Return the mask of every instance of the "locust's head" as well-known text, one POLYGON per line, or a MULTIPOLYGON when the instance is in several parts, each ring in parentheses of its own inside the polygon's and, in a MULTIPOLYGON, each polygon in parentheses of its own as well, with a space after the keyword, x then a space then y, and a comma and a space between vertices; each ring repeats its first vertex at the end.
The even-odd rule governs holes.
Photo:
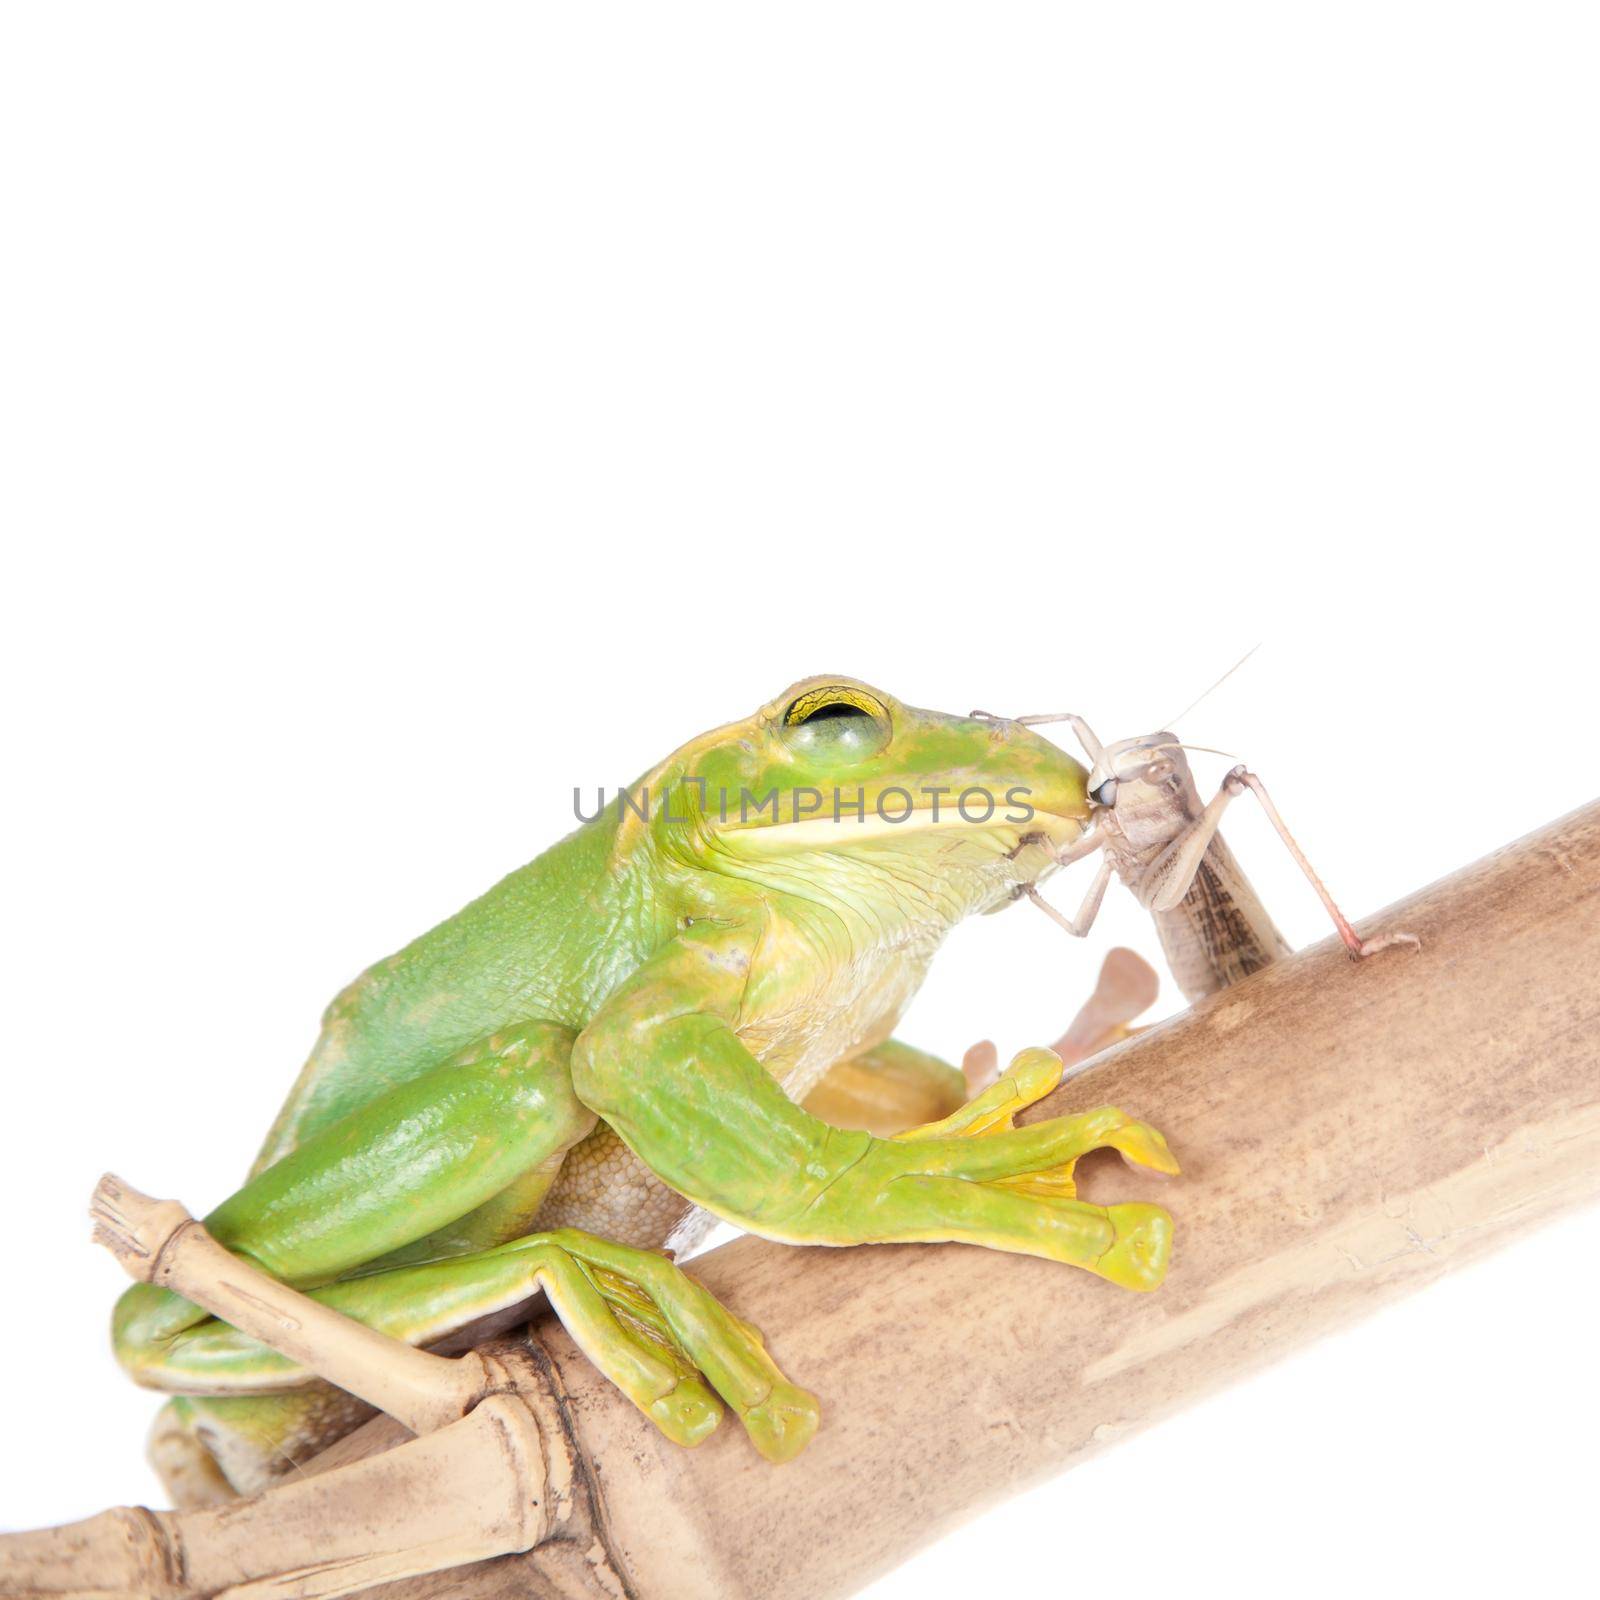
POLYGON ((1093 762, 1088 783, 1088 799, 1095 810, 1115 810, 1118 806, 1135 811, 1169 802, 1192 782, 1187 761, 1176 735, 1166 730, 1101 746, 1085 728, 1080 728, 1093 762))

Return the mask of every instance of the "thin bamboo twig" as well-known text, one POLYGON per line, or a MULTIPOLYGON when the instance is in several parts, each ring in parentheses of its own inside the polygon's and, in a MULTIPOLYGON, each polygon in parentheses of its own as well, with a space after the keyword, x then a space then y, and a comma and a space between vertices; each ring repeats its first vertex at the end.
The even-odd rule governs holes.
POLYGON ((110 1173, 96 1187, 91 1204, 96 1242, 104 1244, 136 1281, 152 1283, 180 1294, 227 1323, 316 1372, 422 1435, 459 1420, 490 1392, 494 1379, 475 1350, 451 1360, 422 1351, 370 1328, 298 1292, 221 1246, 177 1201, 155 1201, 110 1173))
MULTIPOLYGON (((967 1516, 1563 1209, 1600 1195, 1600 804, 1592 805, 1383 913, 1380 923, 1415 930, 1424 948, 1353 964, 1334 940, 1281 962, 1116 1051, 1037 1110, 1041 1116, 1112 1098, 1169 1132, 1186 1170, 1162 1195, 1178 1219, 1178 1252, 1166 1287, 1152 1296, 1132 1296, 1048 1263, 955 1246, 802 1250, 743 1239, 694 1264, 707 1286, 768 1334, 778 1360, 824 1395, 825 1425, 801 1459, 779 1469, 759 1462, 730 1427, 692 1453, 667 1444, 597 1376, 551 1317, 536 1321, 528 1344, 499 1348, 510 1389, 422 1442, 382 1416, 328 1454, 287 1517, 283 1489, 216 1513, 122 1512, 0 1544, 0 1593, 307 1596, 351 1589, 216 1583, 235 1547, 208 1545, 220 1519, 252 1524, 252 1561, 279 1536, 346 1538, 347 1558, 372 1562, 378 1534, 362 1522, 360 1469, 391 1464, 387 1495, 427 1493, 413 1452, 463 1431, 495 1401, 528 1407, 540 1452, 562 1486, 536 1513, 551 1535, 532 1550, 369 1590, 390 1600, 722 1596, 788 1600, 846 1595, 967 1516), (118 1571, 148 1575, 162 1559, 173 1587, 84 1587, 88 1561, 114 1579, 115 1551, 131 1552, 118 1571)), ((474 1445, 432 1485, 446 1528, 477 1527, 467 1502, 488 1453, 474 1445)), ((1086 1193, 1099 1202, 1147 1196, 1151 1179, 1098 1165, 1084 1172, 1086 1193)), ((367 1583, 408 1570, 385 1557, 337 1576, 367 1583)))

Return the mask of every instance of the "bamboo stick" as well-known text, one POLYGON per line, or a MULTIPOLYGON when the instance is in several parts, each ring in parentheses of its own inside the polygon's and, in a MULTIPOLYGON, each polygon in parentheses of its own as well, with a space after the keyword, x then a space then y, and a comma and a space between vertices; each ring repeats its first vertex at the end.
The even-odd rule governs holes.
MULTIPOLYGON (((1037 1110, 1041 1116, 1113 1099, 1169 1132, 1185 1174, 1160 1194, 1178 1219, 1178 1254, 1164 1289, 1134 1297, 1055 1265, 956 1246, 802 1250, 745 1239, 696 1261, 695 1272, 740 1315, 763 1328, 783 1366, 823 1395, 825 1425, 803 1457, 781 1468, 760 1461, 730 1426, 691 1453, 667 1444, 594 1373, 554 1320, 540 1318, 527 1345, 502 1347, 491 1357, 518 1372, 517 1404, 526 1405, 564 1488, 537 1512, 548 1540, 530 1551, 366 1591, 405 1598, 762 1596, 777 1600, 846 1595, 969 1515, 1560 1210, 1600 1194, 1600 803, 1586 808, 1384 913, 1381 925, 1419 933, 1424 948, 1353 965, 1334 941, 1282 962, 1116 1051, 1037 1110)), ((390 1418, 378 1418, 319 1462, 330 1476, 300 1483, 298 1515, 316 1522, 317 1494, 348 1495, 351 1465, 374 1455, 398 1468, 415 1450, 465 1430, 473 1415, 415 1444, 390 1418)), ((122 1512, 109 1537, 149 1542, 151 1524, 185 1551, 204 1516, 122 1512)), ((1152 1196, 1152 1176, 1098 1165, 1085 1168, 1085 1194, 1099 1201, 1152 1196)), ((283 1527, 272 1493, 222 1515, 266 1517, 266 1543, 283 1527)), ((312 1587, 249 1586, 236 1594, 311 1594, 312 1587)), ((92 1522, 21 1539, 77 1538, 92 1522)), ((360 1580, 419 1567, 357 1568, 360 1580)), ((32 1593, 72 1592, 66 1583, 36 1583, 32 1593)))
MULTIPOLYGON (((1085 1168, 1085 1194, 1098 1202, 1159 1195, 1177 1219, 1175 1263, 1161 1291, 1138 1297, 1044 1262, 951 1245, 799 1250, 746 1238, 695 1262, 697 1276, 766 1334, 781 1365, 823 1397, 823 1427, 799 1460, 769 1472, 726 1426, 694 1452, 675 1451, 615 1398, 550 1318, 534 1325, 567 1387, 578 1436, 603 1492, 607 1548, 639 1600, 715 1595, 797 1600, 847 1595, 967 1518, 1133 1431, 1600 1191, 1600 804, 1591 805, 1386 911, 1364 928, 1414 931, 1423 947, 1353 963, 1335 939, 1286 960, 1115 1051, 1036 1110, 1045 1116, 1111 1099, 1165 1130, 1185 1167, 1183 1177, 1156 1190, 1148 1172, 1085 1168)), ((406 1588, 406 1595, 503 1600, 539 1594, 540 1550, 406 1588)))
POLYGON ((111 1173, 103 1176, 90 1202, 96 1241, 105 1245, 136 1281, 152 1283, 176 1293, 388 1414, 416 1433, 428 1433, 460 1419, 489 1392, 495 1378, 475 1350, 451 1360, 425 1352, 372 1329, 292 1289, 218 1243, 177 1201, 155 1201, 111 1173))
POLYGON ((495 1394, 478 1405, 467 1418, 317 1476, 292 1479, 260 1496, 205 1510, 166 1513, 124 1506, 64 1527, 12 1535, 0 1542, 0 1594, 11 1600, 50 1595, 55 1600, 185 1600, 223 1594, 231 1600, 324 1600, 364 1592, 392 1578, 450 1570, 513 1550, 526 1550, 550 1534, 546 1434, 535 1411, 517 1395, 495 1394))

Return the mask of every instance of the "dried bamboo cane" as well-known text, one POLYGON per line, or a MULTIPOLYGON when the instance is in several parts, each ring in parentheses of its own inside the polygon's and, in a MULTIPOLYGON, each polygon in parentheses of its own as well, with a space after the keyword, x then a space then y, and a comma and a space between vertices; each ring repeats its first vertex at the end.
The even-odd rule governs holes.
MULTIPOLYGON (((597 1376, 550 1317, 536 1322, 531 1343, 493 1355, 516 1373, 519 1390, 418 1442, 382 1417, 323 1458, 329 1476, 296 1485, 298 1532, 315 1531, 320 1507, 361 1494, 351 1470, 401 1464, 498 1403, 525 1406, 564 1487, 535 1513, 547 1535, 533 1550, 369 1590, 396 1599, 631 1595, 643 1600, 727 1596, 785 1600, 846 1595, 974 1512, 1553 1214, 1600 1193, 1600 803, 1586 808, 1384 913, 1382 924, 1419 933, 1424 948, 1353 965, 1333 941, 1280 963, 1122 1048, 1037 1109, 1040 1116, 1112 1098, 1169 1132, 1185 1172, 1163 1195, 1178 1220, 1178 1255, 1165 1288, 1133 1297, 1051 1264, 954 1246, 801 1250, 745 1239, 698 1260, 695 1272, 740 1315, 765 1329, 783 1366, 824 1396, 825 1425, 799 1461, 770 1468, 727 1426, 692 1453, 667 1444, 597 1376)), ((89 1539, 160 1540, 165 1560, 222 1517, 262 1519, 255 1563, 287 1524, 269 1505, 278 1491, 222 1513, 121 1513, 18 1540, 89 1539)), ((41 1544, 0 1546, 0 1593, 88 1593, 41 1544)), ((229 1589, 188 1570, 164 1594, 294 1595, 340 1592, 410 1568, 384 1557, 334 1588, 250 1583, 229 1589)), ((1087 1195, 1103 1202, 1147 1193, 1152 1178, 1098 1165, 1084 1172, 1087 1195)), ((451 1477, 439 1498, 469 1499, 451 1477)))

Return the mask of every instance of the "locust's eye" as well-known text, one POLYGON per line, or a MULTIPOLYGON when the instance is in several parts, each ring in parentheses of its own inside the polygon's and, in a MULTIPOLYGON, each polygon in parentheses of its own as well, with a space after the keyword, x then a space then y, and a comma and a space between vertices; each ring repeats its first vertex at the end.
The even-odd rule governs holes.
POLYGON ((864 759, 883 750, 890 740, 891 726, 888 710, 872 695, 850 684, 816 688, 797 698, 782 715, 782 734, 787 744, 797 753, 845 762, 864 759))
POLYGON ((1088 794, 1090 799, 1096 805, 1107 808, 1113 807, 1116 801, 1119 779, 1110 776, 1088 794))

